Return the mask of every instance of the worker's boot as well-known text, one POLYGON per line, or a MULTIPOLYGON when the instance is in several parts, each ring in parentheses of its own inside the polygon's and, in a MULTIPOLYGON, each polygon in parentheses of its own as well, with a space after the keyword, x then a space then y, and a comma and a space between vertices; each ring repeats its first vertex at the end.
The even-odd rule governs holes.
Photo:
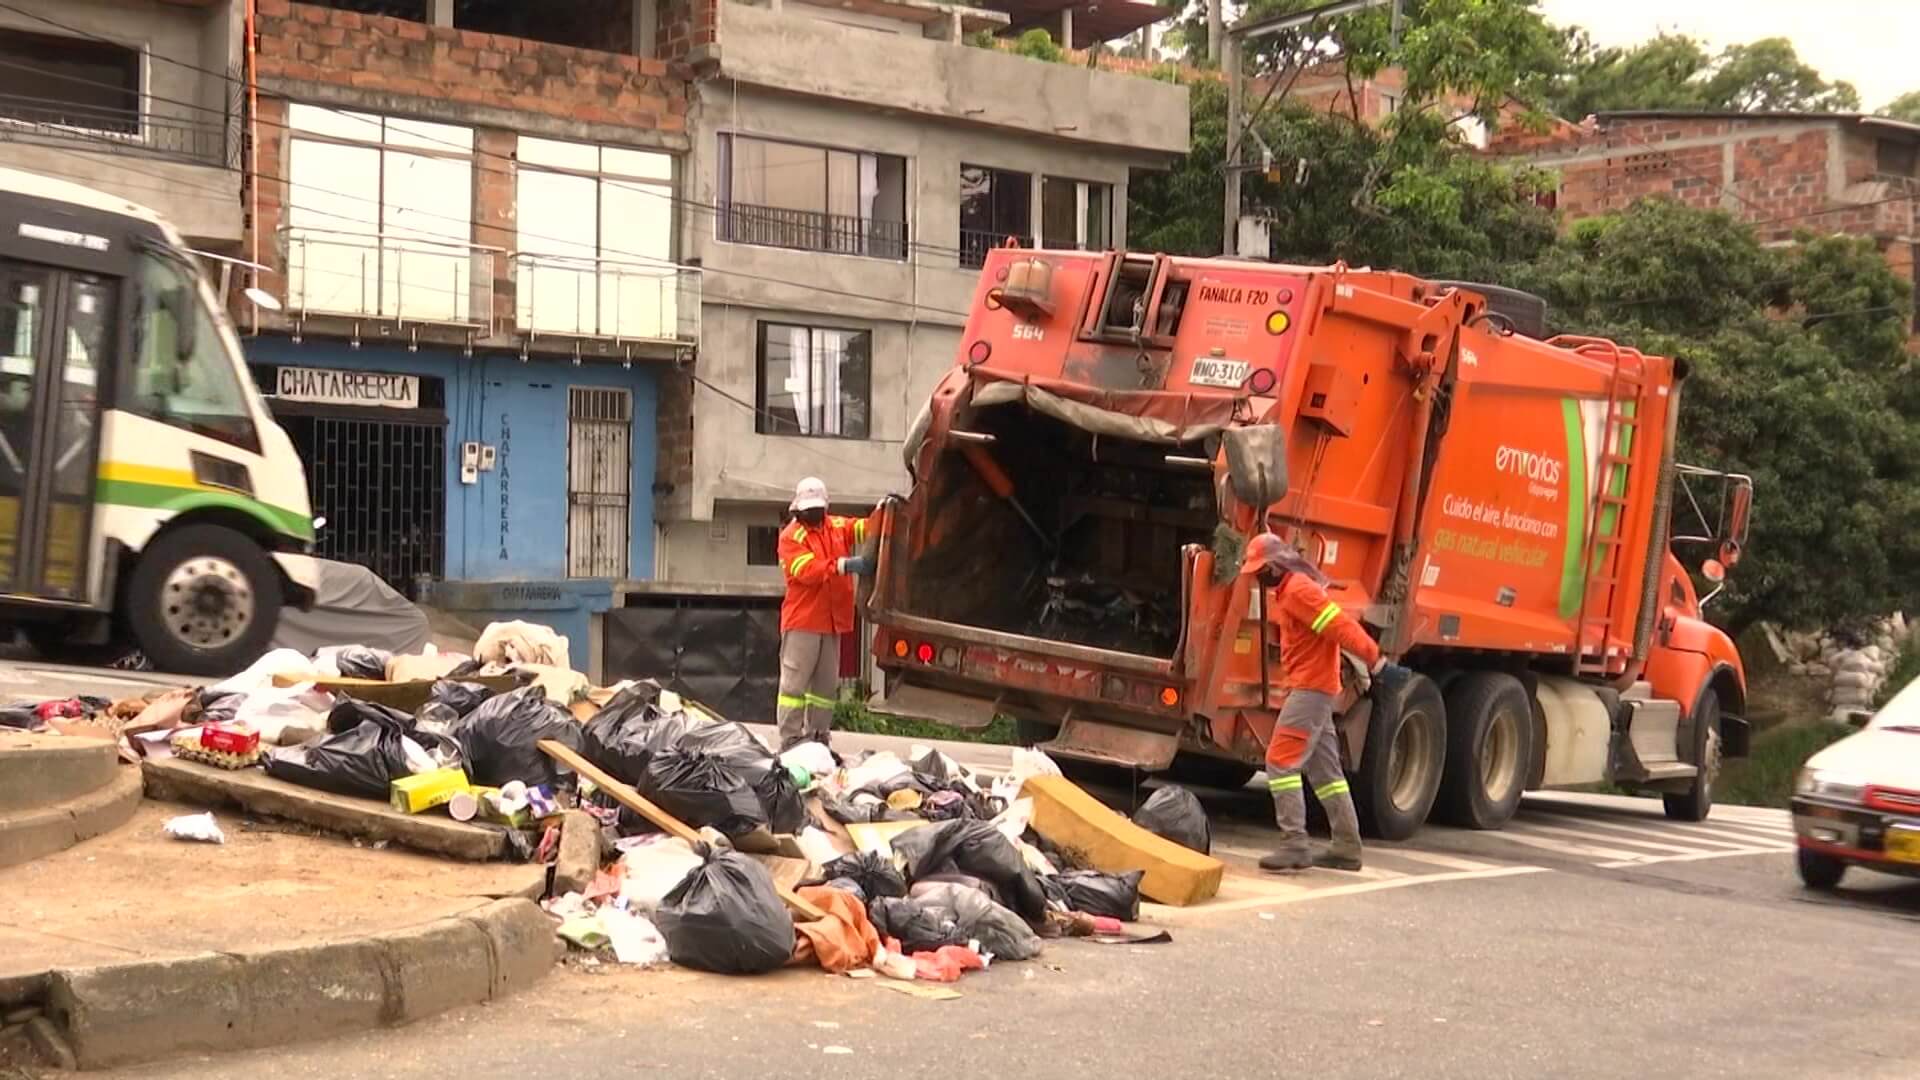
POLYGON ((1261 858, 1258 863, 1260 870, 1274 872, 1291 872, 1305 869, 1314 864, 1305 826, 1305 804, 1299 774, 1269 779, 1269 789, 1275 805, 1276 824, 1281 837, 1280 845, 1274 852, 1261 858))
POLYGON ((1347 871, 1359 871, 1362 867, 1362 848, 1356 811, 1344 779, 1315 790, 1328 819, 1331 836, 1329 845, 1313 859, 1316 867, 1347 871))

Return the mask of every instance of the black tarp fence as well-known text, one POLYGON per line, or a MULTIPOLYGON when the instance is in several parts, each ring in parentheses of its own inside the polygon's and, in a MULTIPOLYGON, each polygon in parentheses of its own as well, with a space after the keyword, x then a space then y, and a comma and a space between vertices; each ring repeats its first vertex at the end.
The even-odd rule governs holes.
POLYGON ((604 670, 608 681, 652 678, 667 688, 697 700, 729 720, 752 723, 773 723, 779 672, 779 597, 632 595, 625 606, 605 613, 604 670))

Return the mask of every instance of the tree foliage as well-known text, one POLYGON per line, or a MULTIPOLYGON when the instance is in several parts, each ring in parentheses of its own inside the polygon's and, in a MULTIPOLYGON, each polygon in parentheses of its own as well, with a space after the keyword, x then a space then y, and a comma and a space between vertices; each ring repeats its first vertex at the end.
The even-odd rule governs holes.
POLYGON ((1547 296, 1556 330, 1598 334, 1686 361, 1691 371, 1682 395, 1680 455, 1686 461, 1753 475, 1757 498, 1751 542, 1714 614, 1737 629, 1759 618, 1812 626, 1911 605, 1920 595, 1920 414, 1912 387, 1919 373, 1903 348, 1911 316, 1910 291, 1865 240, 1807 236, 1793 249, 1763 249, 1751 229, 1723 213, 1688 209, 1667 201, 1643 201, 1622 214, 1579 222, 1545 256, 1512 272, 1507 281, 1547 296))
POLYGON ((1911 123, 1920 123, 1920 89, 1902 95, 1877 111, 1879 115, 1911 123))
POLYGON ((1584 30, 1573 28, 1562 33, 1563 62, 1548 99, 1558 114, 1574 121, 1596 112, 1653 109, 1765 112, 1770 111, 1839 112, 1859 110, 1861 101, 1853 85, 1843 81, 1828 82, 1816 69, 1799 58, 1790 40, 1770 38, 1730 46, 1713 56, 1697 38, 1667 33, 1628 48, 1598 46, 1584 30))

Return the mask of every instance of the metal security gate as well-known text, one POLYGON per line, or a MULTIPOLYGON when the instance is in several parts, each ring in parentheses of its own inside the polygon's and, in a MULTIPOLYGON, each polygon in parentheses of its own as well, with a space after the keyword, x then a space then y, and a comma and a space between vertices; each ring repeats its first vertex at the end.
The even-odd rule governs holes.
POLYGON ((442 423, 355 419, 296 413, 286 408, 276 410, 306 467, 314 513, 327 523, 317 531, 316 552, 320 557, 367 566, 398 591, 413 597, 417 576, 441 577, 444 565, 446 456, 444 427, 442 423))
POLYGON ((572 387, 569 391, 568 524, 568 575, 574 577, 622 579, 628 575, 631 498, 631 393, 622 389, 572 387))

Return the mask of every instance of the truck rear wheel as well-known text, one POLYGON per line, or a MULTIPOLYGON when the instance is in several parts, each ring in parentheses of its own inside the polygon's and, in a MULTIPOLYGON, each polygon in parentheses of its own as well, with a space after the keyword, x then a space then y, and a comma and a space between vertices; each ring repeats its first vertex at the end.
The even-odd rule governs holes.
POLYGON ((127 620, 136 640, 156 670, 206 676, 231 675, 264 653, 276 628, 283 600, 279 574, 268 554, 252 539, 232 530, 212 525, 191 525, 162 533, 143 551, 127 586, 127 620))
POLYGON ((1696 765, 1698 771, 1688 791, 1662 795, 1665 814, 1669 819, 1688 822, 1704 821, 1710 813, 1713 797, 1713 784, 1719 770, 1721 756, 1719 731, 1721 711, 1718 695, 1710 688, 1703 691, 1689 729, 1692 744, 1686 751, 1691 755, 1684 759, 1696 765))
POLYGON ((1424 823, 1438 793, 1446 759, 1446 707, 1438 687, 1425 675, 1416 675, 1395 695, 1387 694, 1376 698, 1371 730, 1366 739, 1359 769, 1352 779, 1354 800, 1364 828, 1372 835, 1389 840, 1407 839, 1424 823))
POLYGON ((1447 823, 1474 829, 1495 829, 1507 823, 1518 809, 1533 754, 1533 722, 1531 704, 1526 690, 1519 680, 1504 672, 1480 671, 1466 673, 1452 685, 1446 699, 1449 728, 1446 767, 1435 815, 1447 823))

